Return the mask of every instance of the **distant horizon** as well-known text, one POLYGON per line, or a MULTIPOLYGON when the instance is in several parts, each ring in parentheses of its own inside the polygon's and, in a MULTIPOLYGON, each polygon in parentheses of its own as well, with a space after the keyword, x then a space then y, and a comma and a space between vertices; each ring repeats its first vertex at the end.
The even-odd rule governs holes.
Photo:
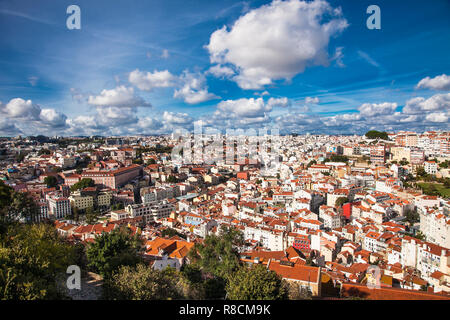
MULTIPOLYGON (((40 136, 48 138, 101 138, 117 138, 140 137, 150 137, 167 136, 171 136, 171 132, 166 134, 146 134, 114 136, 113 135, 107 136, 100 135, 82 136, 64 136, 56 135, 52 136, 38 135, 32 135, 24 136, 20 135, 12 136, 0 136, 0 139, 9 138, 18 138, 16 137, 29 138, 36 137, 40 136)), ((325 134, 312 133, 308 133, 299 134, 295 133, 279 134, 279 136, 305 136, 309 135, 314 136, 365 136, 365 133, 360 134, 354 133, 325 134)), ((404 130, 400 130, 398 131, 379 131, 381 132, 385 132, 389 135, 390 134, 397 134, 400 132, 412 132, 418 134, 422 134, 426 132, 434 132, 445 133, 450 131, 448 130, 427 130, 420 132, 404 130)), ((204 136, 212 135, 214 134, 209 134, 203 133, 204 136)), ((190 134, 194 134, 193 130, 192 132, 187 132, 190 134)), ((225 135, 223 132, 219 134, 225 135)))

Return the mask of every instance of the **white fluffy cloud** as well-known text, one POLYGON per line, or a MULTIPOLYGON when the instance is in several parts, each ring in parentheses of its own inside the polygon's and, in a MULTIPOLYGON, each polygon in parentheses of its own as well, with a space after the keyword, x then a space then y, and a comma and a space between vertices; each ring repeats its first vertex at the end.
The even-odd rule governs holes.
POLYGON ((443 112, 439 112, 441 113, 431 113, 426 116, 426 120, 431 121, 429 122, 434 122, 447 123, 449 119, 449 116, 443 112))
POLYGON ((416 88, 424 88, 436 90, 450 90, 450 76, 446 75, 447 74, 443 74, 433 78, 427 77, 423 79, 417 84, 416 88))
POLYGON ((402 111, 407 114, 419 114, 425 112, 448 110, 450 109, 450 93, 445 94, 437 94, 427 99, 420 97, 413 98, 407 101, 405 106, 402 111))
POLYGON ((30 100, 25 100, 21 98, 15 98, 10 100, 7 104, 1 107, 1 111, 6 114, 7 117, 14 118, 20 118, 32 120, 38 120, 40 115, 41 109, 39 105, 35 104, 30 100))
POLYGON ((169 124, 174 125, 184 125, 189 124, 193 122, 193 119, 186 113, 176 113, 165 111, 163 114, 163 120, 169 124))
POLYGON ((152 106, 142 98, 138 96, 134 93, 134 88, 122 86, 119 86, 115 88, 110 90, 105 89, 101 91, 100 95, 94 96, 89 96, 88 101, 89 104, 96 106, 124 107, 150 106, 152 106))
POLYGON ((290 79, 297 74, 303 72, 307 66, 318 65, 327 65, 329 61, 327 50, 330 38, 345 29, 349 25, 343 17, 340 8, 332 8, 326 1, 318 0, 311 2, 297 0, 283 1, 276 0, 269 4, 250 11, 239 18, 229 30, 225 26, 213 33, 207 46, 210 56, 211 63, 223 64, 228 63, 234 66, 239 74, 233 78, 242 89, 258 89, 279 79, 290 79))
POLYGON ((208 71, 206 72, 213 75, 218 78, 227 77, 229 77, 235 74, 235 73, 232 68, 224 66, 219 65, 215 65, 211 67, 210 67, 208 71))
POLYGON ((287 97, 278 98, 274 98, 270 97, 267 103, 267 105, 271 108, 282 107, 286 107, 290 105, 290 101, 289 100, 287 97))
POLYGON ((46 109, 42 109, 40 113, 40 119, 45 123, 56 127, 65 126, 66 122, 67 116, 60 112, 55 110, 55 109, 48 108, 46 109))
POLYGON ((182 85, 179 90, 175 90, 174 94, 174 98, 178 98, 183 99, 186 103, 191 104, 195 104, 218 98, 221 98, 209 92, 208 93, 208 88, 206 85, 206 80, 204 75, 200 73, 196 73, 196 74, 185 71, 179 78, 182 85))
POLYGON ((42 109, 39 105, 32 102, 32 100, 25 100, 21 98, 15 98, 10 100, 7 104, 2 104, 0 101, 0 116, 2 120, 0 127, 0 134, 4 134, 11 135, 17 133, 27 133, 34 134, 50 132, 56 130, 61 130, 66 128, 66 122, 67 116, 59 111, 51 108, 46 108, 42 109))
POLYGON ((270 112, 272 109, 272 105, 266 104, 262 98, 249 98, 251 99, 244 98, 234 100, 228 100, 222 101, 217 105, 217 109, 216 114, 221 114, 225 118, 233 118, 240 117, 251 118, 263 116, 265 112, 270 112))
POLYGON ((371 117, 379 115, 386 115, 394 113, 396 108, 397 108, 397 103, 393 103, 386 102, 379 104, 369 103, 365 103, 361 105, 358 109, 359 110, 361 115, 367 117, 371 117))
POLYGON ((141 72, 138 68, 129 74, 129 82, 134 85, 138 88, 145 91, 150 91, 154 88, 161 88, 170 87, 174 86, 174 82, 177 78, 167 70, 150 72, 141 72))

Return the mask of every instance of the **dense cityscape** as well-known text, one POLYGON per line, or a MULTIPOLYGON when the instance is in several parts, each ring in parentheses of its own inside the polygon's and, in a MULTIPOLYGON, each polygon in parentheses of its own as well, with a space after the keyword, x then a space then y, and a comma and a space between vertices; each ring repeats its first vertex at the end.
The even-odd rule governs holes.
MULTIPOLYGON (((83 278, 98 283, 105 276, 105 284, 90 289, 83 298, 100 298, 106 294, 114 298, 177 298, 207 299, 228 297, 232 299, 285 298, 295 299, 334 298, 449 299, 450 237, 450 134, 446 132, 387 132, 370 131, 364 136, 295 135, 280 136, 281 144, 276 164, 263 171, 266 162, 236 154, 231 162, 218 157, 212 164, 175 162, 173 151, 181 140, 172 136, 49 138, 45 136, 5 138, 1 140, 2 217, 32 225, 54 228, 59 236, 56 240, 78 251, 78 264, 84 264, 83 278), (141 286, 136 277, 143 277, 162 286, 165 270, 173 269, 172 278, 161 291, 137 293, 130 286, 141 286), (128 268, 137 265, 138 269, 132 274, 128 268), (250 272, 240 273, 243 268, 249 268, 250 272), (2 196, 9 193, 10 201, 2 196)), ((223 153, 233 145, 237 152, 237 137, 220 136, 224 146, 223 153)), ((202 135, 202 148, 206 149, 212 142, 212 136, 202 135)))
POLYGON ((417 313, 416 300, 450 300, 450 23, 450 0, 387 0, 194 0, 77 0, 73 2, 45 0, 5 0, 0 5, 0 299, 17 317, 22 313, 68 316, 116 317, 118 309, 134 315, 142 308, 143 317, 160 315, 167 319, 236 318, 281 318, 282 312, 301 317, 311 310, 316 315, 340 316, 341 303, 352 317, 396 311, 405 319, 407 311, 417 313), (389 309, 374 307, 373 300, 384 300, 389 309), (388 300, 410 300, 408 305, 388 300))

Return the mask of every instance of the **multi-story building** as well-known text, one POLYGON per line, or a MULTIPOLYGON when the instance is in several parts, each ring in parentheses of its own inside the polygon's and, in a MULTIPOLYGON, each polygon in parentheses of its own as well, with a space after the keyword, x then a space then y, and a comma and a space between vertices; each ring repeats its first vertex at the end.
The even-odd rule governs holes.
POLYGON ((432 175, 436 175, 437 171, 438 171, 438 167, 436 162, 434 161, 425 161, 424 164, 424 168, 425 172, 432 175))
POLYGON ((136 178, 140 175, 142 171, 142 167, 135 164, 129 166, 116 169, 108 170, 94 170, 86 171, 81 174, 82 178, 89 178, 94 180, 95 184, 101 185, 112 189, 116 189, 121 186, 127 183, 131 180, 136 178))
POLYGON ((71 214, 71 210, 70 201, 68 198, 62 197, 56 195, 54 196, 48 196, 49 215, 51 218, 58 219, 64 218, 66 216, 71 214))
POLYGON ((146 222, 158 220, 164 218, 168 218, 171 212, 175 210, 174 205, 169 202, 165 201, 155 202, 150 203, 146 204, 140 204, 128 205, 125 209, 133 219, 135 217, 143 216, 146 222))
POLYGON ((372 163, 379 164, 384 164, 385 162, 385 145, 375 145, 370 147, 370 160, 372 163))
POLYGON ((427 241, 435 243, 443 247, 450 248, 450 216, 446 216, 446 215, 438 210, 429 209, 429 210, 419 210, 420 220, 420 230, 426 237, 427 241))
POLYGON ((93 208, 94 206, 94 197, 92 196, 83 196, 78 194, 74 194, 69 197, 72 206, 77 209, 83 211, 89 208, 93 208))

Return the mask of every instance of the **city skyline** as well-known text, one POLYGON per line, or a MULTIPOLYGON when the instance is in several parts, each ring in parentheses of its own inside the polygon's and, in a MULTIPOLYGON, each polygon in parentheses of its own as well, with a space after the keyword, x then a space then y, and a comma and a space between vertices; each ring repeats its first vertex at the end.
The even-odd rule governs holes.
POLYGON ((81 30, 68 30, 66 26, 66 8, 72 3, 43 1, 37 6, 30 1, 0 3, 0 27, 5 31, 0 39, 0 64, 3 71, 0 76, 0 136, 31 135, 85 136, 92 135, 148 135, 169 134, 180 127, 192 131, 195 123, 223 131, 227 128, 257 128, 278 126, 281 133, 362 134, 371 129, 390 131, 410 130, 420 132, 431 130, 447 130, 450 111, 450 65, 448 57, 450 24, 446 15, 450 6, 446 1, 435 1, 432 6, 424 6, 419 1, 401 2, 377 1, 381 11, 381 30, 369 30, 366 25, 368 1, 360 1, 356 4, 342 1, 291 1, 161 2, 97 2, 77 1, 81 11, 81 30))

